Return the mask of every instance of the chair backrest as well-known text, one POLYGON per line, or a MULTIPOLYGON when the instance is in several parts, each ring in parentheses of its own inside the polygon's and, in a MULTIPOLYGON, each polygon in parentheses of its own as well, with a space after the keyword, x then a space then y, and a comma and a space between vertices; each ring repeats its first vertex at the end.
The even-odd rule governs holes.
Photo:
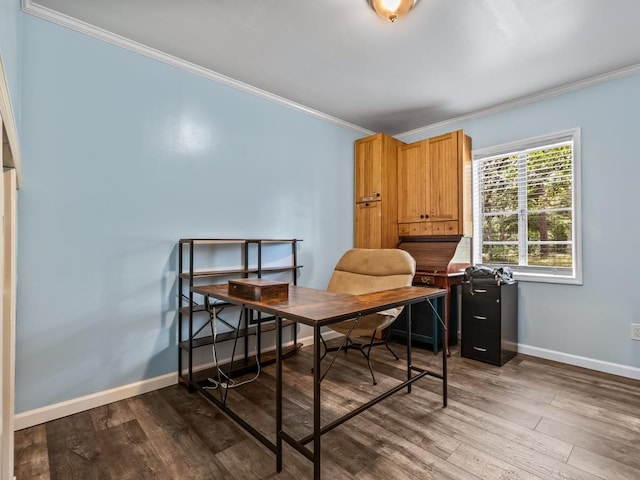
POLYGON ((355 248, 346 251, 337 264, 328 285, 327 290, 337 292, 352 294, 362 294, 411 285, 416 269, 415 259, 406 251, 398 249, 363 249, 355 248))

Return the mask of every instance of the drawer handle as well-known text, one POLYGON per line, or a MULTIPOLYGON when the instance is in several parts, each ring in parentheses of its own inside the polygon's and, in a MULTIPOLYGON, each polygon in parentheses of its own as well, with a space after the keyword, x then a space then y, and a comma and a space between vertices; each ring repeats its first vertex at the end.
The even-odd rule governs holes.
POLYGON ((473 349, 482 352, 486 352, 487 350, 488 349, 484 348, 474 346, 473 349))
POLYGON ((475 292, 481 293, 485 293, 488 291, 485 289, 474 289, 475 292))
POLYGON ((487 317, 475 315, 472 317, 479 320, 487 320, 487 317))

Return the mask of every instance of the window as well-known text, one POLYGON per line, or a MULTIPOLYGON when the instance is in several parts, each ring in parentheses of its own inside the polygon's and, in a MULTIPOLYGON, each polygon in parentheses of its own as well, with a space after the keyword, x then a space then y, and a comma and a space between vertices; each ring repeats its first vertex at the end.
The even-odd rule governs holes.
POLYGON ((473 218, 474 226, 473 249, 473 264, 509 266, 517 279, 524 280, 581 284, 580 229, 579 159, 580 131, 576 129, 546 136, 474 151, 473 156, 473 218))

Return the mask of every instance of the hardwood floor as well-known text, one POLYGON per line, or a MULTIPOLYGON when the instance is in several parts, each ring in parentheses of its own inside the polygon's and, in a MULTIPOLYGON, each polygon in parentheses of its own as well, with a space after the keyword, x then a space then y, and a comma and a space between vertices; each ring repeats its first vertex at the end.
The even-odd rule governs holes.
MULTIPOLYGON (((519 354, 502 368, 462 358, 454 348, 449 363, 449 405, 442 409, 440 381, 428 378, 414 384, 411 395, 401 391, 322 437, 323 479, 483 479, 559 479, 640 479, 640 382, 519 354)), ((189 394, 184 387, 174 386, 15 432, 16 480, 165 479, 196 479, 287 480, 312 478, 312 464, 290 447, 285 447, 283 472, 276 474, 274 455, 198 394, 189 394)), ((404 375, 403 361, 397 362, 381 347, 373 355, 378 386, 372 386, 362 358, 356 351, 341 355, 323 383, 323 424, 392 384, 404 375)), ((310 434, 312 378, 310 373, 311 351, 307 347, 284 362, 284 428, 296 437, 310 434)), ((274 425, 274 366, 266 366, 255 383, 230 391, 230 403, 271 439, 274 425)), ((415 348, 414 363, 439 367, 442 359, 425 349, 415 348)))

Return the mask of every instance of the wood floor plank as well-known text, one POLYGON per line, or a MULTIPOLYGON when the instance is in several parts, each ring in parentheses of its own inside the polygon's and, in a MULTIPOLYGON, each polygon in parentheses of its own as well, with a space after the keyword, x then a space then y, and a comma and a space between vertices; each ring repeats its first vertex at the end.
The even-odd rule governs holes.
POLYGON ((632 412, 620 412, 618 408, 621 402, 612 402, 610 401, 601 403, 596 401, 583 398, 576 398, 575 396, 557 395, 551 405, 570 412, 577 413, 586 417, 607 423, 616 427, 630 430, 634 434, 640 434, 640 401, 637 406, 632 412))
POLYGON ((575 468, 556 458, 550 457, 519 444, 506 439, 498 434, 490 432, 450 415, 442 416, 432 416, 430 427, 453 433, 458 440, 490 455, 500 451, 499 458, 520 469, 547 480, 597 480, 597 477, 579 469, 575 468))
POLYGON ((357 473, 358 479, 363 475, 374 478, 402 478, 402 474, 409 478, 453 480, 471 479, 476 478, 468 472, 447 461, 447 459, 432 453, 421 444, 392 433, 383 425, 365 415, 355 418, 347 425, 341 426, 331 434, 347 438, 357 444, 367 445, 372 453, 357 473), (391 469, 392 464, 396 469, 391 469))
POLYGON ((579 447, 575 447, 569 459, 569 464, 574 465, 586 471, 592 472, 600 478, 606 480, 638 480, 640 477, 640 470, 630 466, 622 464, 579 447))
POLYGON ((202 396, 188 392, 184 387, 178 385, 160 390, 159 392, 189 427, 194 430, 207 448, 215 454, 241 442, 247 438, 247 434, 242 430, 229 418, 217 408, 205 400, 202 396))
POLYGON ((46 426, 51 480, 110 480, 111 476, 102 463, 101 449, 89 412, 81 412, 81 413, 50 422, 46 426))
POLYGON ((571 443, 576 446, 635 468, 640 469, 640 438, 635 442, 617 442, 593 433, 559 421, 543 418, 535 429, 554 437, 571 443))
POLYGON ((130 410, 126 401, 117 401, 103 406, 97 407, 89 411, 95 430, 98 431, 135 420, 135 417, 130 410))
POLYGON ((576 367, 563 369, 555 365, 528 361, 522 363, 524 377, 531 380, 536 380, 540 383, 544 382, 551 387, 582 394, 590 394, 598 390, 601 397, 616 401, 625 402, 640 403, 640 387, 636 387, 633 383, 618 381, 616 376, 606 376, 591 374, 589 370, 576 367))
POLYGON ((246 439, 241 442, 218 453, 217 458, 229 473, 233 478, 248 480, 264 480, 276 473, 275 458, 270 452, 263 448, 257 447, 254 440, 246 439))
MULTIPOLYGON (((535 398, 524 391, 519 394, 512 388, 505 389, 503 383, 493 384, 484 384, 470 381, 459 383, 460 379, 451 374, 452 383, 456 383, 464 391, 481 391, 485 398, 495 401, 504 401, 527 410, 532 415, 566 423, 590 432, 594 435, 609 439, 617 442, 628 443, 639 438, 637 433, 625 427, 616 425, 604 419, 609 418, 605 412, 602 416, 592 415, 593 409, 584 409, 584 411, 571 411, 554 405, 554 402, 558 403, 562 402, 561 397, 569 395, 575 396, 575 386, 572 382, 568 382, 564 385, 558 384, 554 386, 554 397, 548 403, 535 398)), ((511 379, 510 383, 517 381, 521 383, 520 389, 528 388, 538 391, 540 380, 532 381, 527 375, 519 373, 516 379, 511 379)), ((580 387, 582 398, 587 399, 587 391, 580 387)), ((588 392, 596 396, 600 389, 594 388, 588 392)), ((606 399, 607 404, 611 406, 616 404, 612 399, 606 399)), ((627 400, 618 400, 617 405, 626 404, 627 400)), ((521 363, 530 366, 531 361, 521 363)))
POLYGON ((517 397, 525 396, 529 399, 541 403, 551 403, 557 394, 558 389, 543 381, 523 381, 523 372, 521 367, 511 367, 508 362, 504 367, 493 366, 477 371, 469 359, 465 359, 458 369, 452 369, 449 376, 451 385, 465 390, 469 384, 474 385, 482 389, 493 388, 499 388, 501 392, 517 397))
POLYGON ((219 462, 215 457, 214 453, 208 450, 197 433, 190 429, 171 406, 165 401, 160 393, 152 392, 127 400, 129 407, 134 414, 142 429, 150 440, 154 453, 161 459, 170 478, 232 478, 229 473, 219 462))
MULTIPOLYGON (((605 480, 640 478, 640 382, 520 354, 501 367, 461 358, 455 346, 449 361, 449 406, 442 408, 442 382, 429 376, 414 384, 410 395, 404 389, 322 436, 322 474, 324 480, 404 480, 408 479, 469 480, 605 480)), ((284 445, 283 472, 276 472, 274 454, 197 393, 173 386, 16 432, 16 474, 18 480, 164 479, 195 480, 299 480, 313 478, 313 464, 290 446, 284 445)), ((377 384, 373 385, 363 357, 356 352, 341 354, 322 384, 322 423, 327 423, 406 378, 406 363, 394 360, 383 347, 372 355, 377 384)), ((312 349, 303 348, 283 362, 284 426, 296 438, 312 433, 312 349)), ((267 365, 254 383, 229 391, 230 406, 269 437, 274 437, 275 365, 267 365)), ((438 372, 443 359, 426 348, 415 348, 413 362, 438 372)), ((404 356, 404 347, 395 345, 394 350, 404 356)))
POLYGON ((44 423, 31 428, 21 430, 15 433, 14 441, 15 455, 14 463, 16 472, 20 472, 20 480, 50 480, 49 469, 48 447, 46 436, 46 427, 44 423))
POLYGON ((443 412, 448 416, 453 417, 485 431, 494 433, 513 443, 518 444, 549 457, 565 462, 571 453, 572 444, 540 432, 522 427, 474 408, 470 408, 453 400, 443 412))
MULTIPOLYGON (((625 428, 616 426, 606 422, 602 419, 593 418, 585 416, 580 413, 568 411, 558 407, 551 405, 530 404, 529 407, 534 412, 550 420, 562 422, 581 429, 593 435, 605 438, 622 443, 632 443, 638 440, 638 434, 625 428)), ((521 401, 526 404, 526 398, 521 401)))
POLYGON ((97 434, 101 449, 101 456, 106 459, 114 459, 118 461, 106 461, 102 467, 107 469, 111 478, 121 480, 172 480, 166 470, 163 462, 150 444, 149 440, 135 419, 125 423, 120 423, 112 427, 99 430, 97 434))
POLYGON ((395 398, 388 401, 382 402, 369 411, 364 413, 363 417, 375 422, 379 422, 381 430, 378 435, 389 437, 391 435, 401 438, 425 451, 446 459, 460 446, 461 442, 449 435, 433 429, 425 428, 428 423, 430 414, 442 407, 439 406, 426 410, 426 405, 422 403, 414 409, 409 408, 414 402, 410 395, 400 395, 401 399, 395 398))
POLYGON ((468 386, 461 388, 453 386, 449 386, 449 398, 467 406, 476 408, 488 414, 494 415, 510 422, 532 429, 539 423, 542 417, 522 407, 520 403, 510 401, 510 397, 503 395, 495 395, 487 394, 487 388, 479 386, 475 389, 468 386))
POLYGON ((545 479, 518 468, 502 460, 466 444, 462 444, 448 459, 449 462, 474 475, 483 480, 545 480, 545 479))

